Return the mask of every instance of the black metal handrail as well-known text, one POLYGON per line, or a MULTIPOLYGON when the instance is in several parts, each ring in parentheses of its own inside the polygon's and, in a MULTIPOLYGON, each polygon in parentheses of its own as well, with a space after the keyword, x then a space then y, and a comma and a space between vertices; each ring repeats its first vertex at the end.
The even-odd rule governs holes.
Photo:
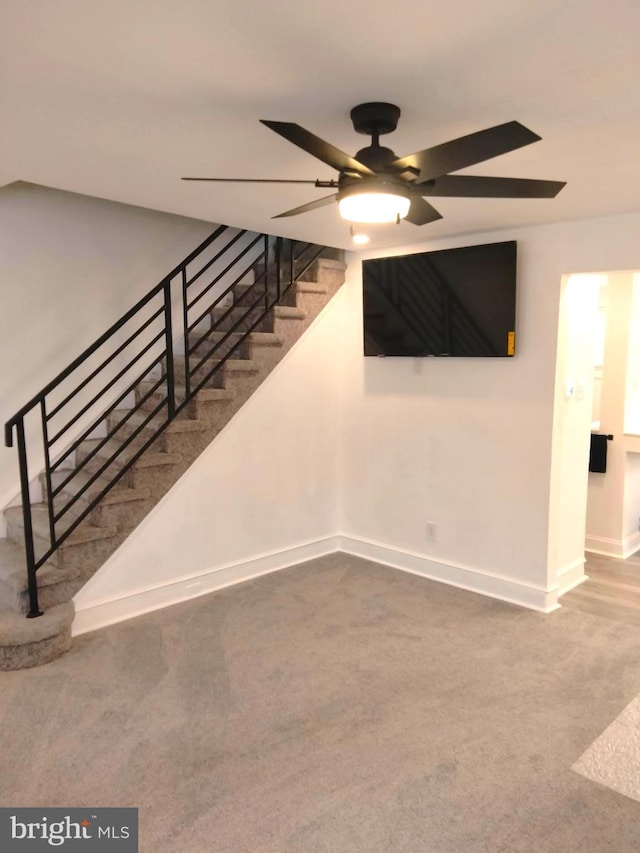
POLYGON ((171 422, 239 349, 250 334, 322 253, 324 247, 220 226, 161 281, 5 423, 5 445, 12 448, 15 432, 18 450, 29 598, 28 619, 42 615, 38 600, 37 571, 86 518, 171 422), (37 544, 34 530, 29 467, 34 458, 44 466, 41 478, 49 539, 37 544), (184 352, 184 371, 176 376, 176 348, 184 352), (253 281, 246 284, 241 298, 236 300, 239 285, 253 272, 253 281), (95 442, 89 450, 82 450, 82 444, 95 435, 95 442), (133 415, 143 411, 142 422, 131 425, 133 415), (27 430, 26 421, 35 417, 38 421, 27 430), (118 412, 123 412, 114 425, 109 421, 118 412), (203 262, 197 271, 188 270, 192 264, 203 262), (124 405, 134 395, 134 405, 124 405), (129 423, 128 434, 119 433, 129 423), (82 457, 73 458, 80 449, 82 457))

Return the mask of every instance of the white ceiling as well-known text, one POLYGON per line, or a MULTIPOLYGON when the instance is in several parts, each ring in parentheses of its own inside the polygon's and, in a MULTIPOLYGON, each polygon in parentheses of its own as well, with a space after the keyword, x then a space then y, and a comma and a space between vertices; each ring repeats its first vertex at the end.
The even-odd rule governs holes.
POLYGON ((367 100, 391 101, 403 109, 398 131, 384 140, 399 156, 515 118, 542 136, 542 141, 465 171, 469 173, 566 180, 568 185, 555 200, 435 199, 444 220, 418 228, 408 223, 371 228, 372 246, 386 246, 517 225, 583 218, 640 210, 640 1, 631 0, 409 0, 396 4, 348 0, 307 3, 299 0, 2 0, 0 16, 0 184, 23 180, 179 214, 339 246, 349 246, 348 227, 332 207, 284 220, 269 217, 329 192, 309 186, 198 184, 180 182, 180 175, 330 179, 337 173, 259 124, 259 118, 296 122, 351 154, 369 141, 353 132, 349 108, 367 100))

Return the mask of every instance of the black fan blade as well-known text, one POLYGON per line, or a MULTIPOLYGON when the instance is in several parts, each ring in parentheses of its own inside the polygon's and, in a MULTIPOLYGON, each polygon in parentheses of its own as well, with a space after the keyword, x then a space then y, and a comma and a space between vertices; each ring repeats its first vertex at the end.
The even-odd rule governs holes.
POLYGON ((431 197, 523 198, 554 198, 566 184, 566 182, 530 179, 525 179, 468 175, 445 175, 434 180, 425 185, 421 184, 413 184, 413 188, 423 195, 431 197))
POLYGON ((366 166, 355 159, 296 124, 292 123, 264 120, 260 120, 263 124, 303 150, 340 172, 354 172, 361 175, 374 175, 375 173, 366 166))
POLYGON ((301 184, 311 184, 315 185, 317 181, 309 180, 277 179, 257 179, 235 178, 220 178, 198 177, 182 177, 181 180, 188 181, 228 182, 240 182, 263 183, 278 183, 301 184))
POLYGON ((430 204, 417 195, 412 197, 409 211, 405 219, 415 225, 423 225, 442 218, 442 215, 430 204))
POLYGON ((540 137, 515 120, 498 126, 474 133, 440 145, 407 156, 394 161, 390 166, 401 171, 410 168, 419 168, 421 181, 433 179, 492 158, 540 140, 540 137))
POLYGON ((334 201, 337 197, 337 193, 321 198, 274 216, 271 218, 279 218, 293 216, 311 211, 328 205, 334 201))

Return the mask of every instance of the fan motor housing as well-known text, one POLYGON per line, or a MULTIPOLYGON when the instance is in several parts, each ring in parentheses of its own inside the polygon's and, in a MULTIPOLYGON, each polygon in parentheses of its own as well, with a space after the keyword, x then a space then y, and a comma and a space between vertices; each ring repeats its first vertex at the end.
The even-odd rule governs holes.
POLYGON ((381 102, 370 102, 355 106, 351 111, 350 116, 356 132, 373 136, 387 134, 395 131, 401 113, 400 108, 392 104, 381 102))

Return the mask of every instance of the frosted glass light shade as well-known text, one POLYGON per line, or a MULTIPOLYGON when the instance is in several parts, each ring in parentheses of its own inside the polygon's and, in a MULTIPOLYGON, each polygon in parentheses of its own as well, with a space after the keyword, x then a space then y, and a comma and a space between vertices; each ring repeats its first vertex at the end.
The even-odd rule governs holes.
POLYGON ((410 205, 409 197, 389 192, 361 192, 344 196, 338 200, 339 211, 341 216, 346 220, 359 223, 382 223, 395 222, 398 218, 402 219, 407 215, 410 205))

